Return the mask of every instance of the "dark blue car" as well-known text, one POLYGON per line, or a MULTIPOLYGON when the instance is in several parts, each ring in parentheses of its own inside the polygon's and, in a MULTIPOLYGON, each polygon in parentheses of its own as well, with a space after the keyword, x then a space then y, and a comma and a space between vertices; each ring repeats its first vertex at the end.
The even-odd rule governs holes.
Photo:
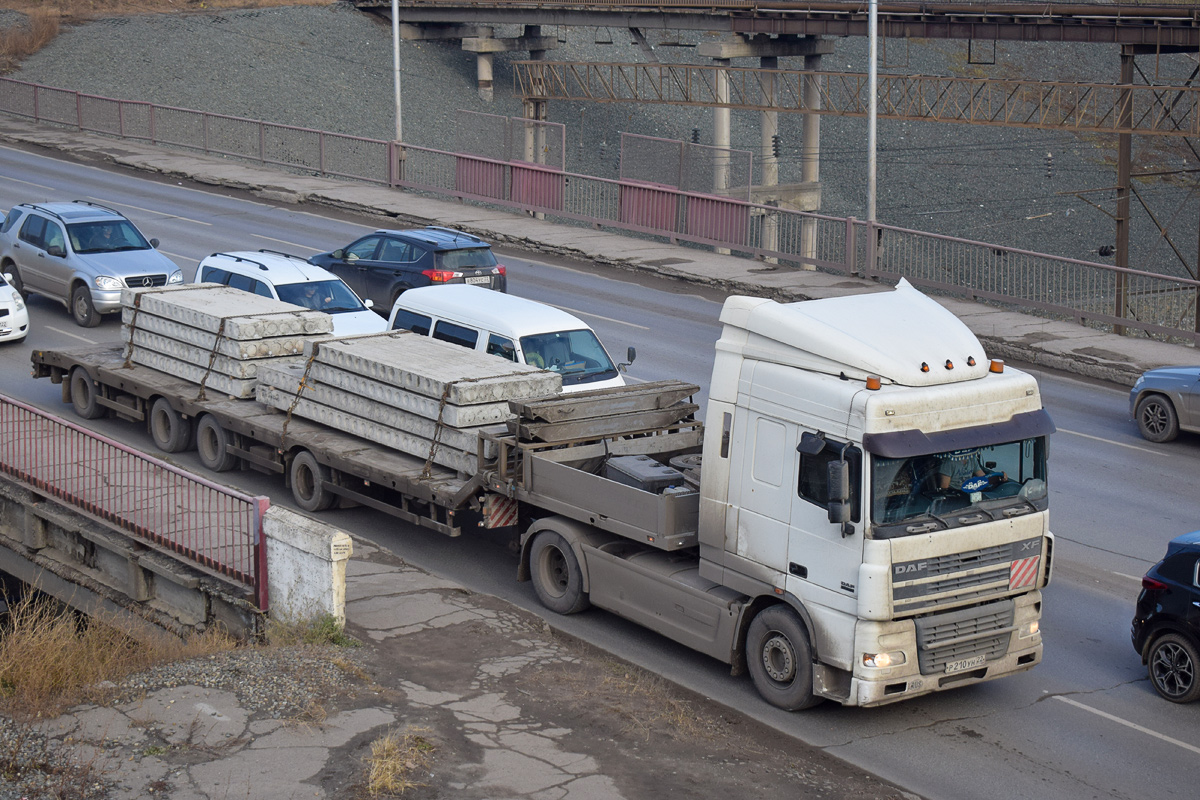
POLYGON ((342 248, 313 256, 308 261, 337 275, 362 299, 373 301, 374 309, 386 317, 398 297, 408 289, 433 285, 455 283, 473 284, 502 292, 506 291, 506 268, 496 260, 489 244, 478 237, 453 229, 432 226, 413 230, 377 230, 342 248))

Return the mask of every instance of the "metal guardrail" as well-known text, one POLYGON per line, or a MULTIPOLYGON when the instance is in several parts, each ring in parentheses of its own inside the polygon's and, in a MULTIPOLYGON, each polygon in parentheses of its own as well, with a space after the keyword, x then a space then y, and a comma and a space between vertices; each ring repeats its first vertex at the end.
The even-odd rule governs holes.
POLYGON ((267 610, 266 547, 262 532, 262 519, 269 505, 268 498, 245 495, 225 488, 53 415, 0 394, 0 471, 47 495, 189 561, 252 588, 259 609, 267 610))
POLYGON ((698 193, 667 185, 576 174, 544 164, 441 150, 132 101, 124 101, 0 78, 0 111, 48 123, 320 175, 407 188, 549 216, 731 250, 785 266, 828 270, 886 280, 905 278, 928 289, 998 303, 1122 332, 1137 332, 1200 345, 1200 281, 1030 252, 1010 247, 748 202, 724 195, 698 193))

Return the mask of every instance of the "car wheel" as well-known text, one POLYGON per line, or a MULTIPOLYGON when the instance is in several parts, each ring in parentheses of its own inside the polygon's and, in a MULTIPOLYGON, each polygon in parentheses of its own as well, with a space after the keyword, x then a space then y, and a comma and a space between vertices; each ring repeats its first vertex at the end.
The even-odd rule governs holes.
POLYGON ((1158 443, 1168 442, 1175 439, 1179 432, 1178 417, 1172 404, 1164 395, 1150 394, 1140 399, 1137 404, 1135 414, 1140 433, 1147 440, 1158 443))
POLYGON ((1200 699, 1200 677, 1196 674, 1200 665, 1200 656, 1195 645, 1181 634, 1168 633, 1155 640, 1148 653, 1148 674, 1155 689, 1163 698, 1176 703, 1187 703, 1200 699))
POLYGON ((71 310, 73 318, 79 326, 87 328, 96 327, 100 322, 100 314, 96 312, 89 289, 85 286, 78 286, 72 291, 71 302, 71 310))
POLYGON ((14 290, 23 298, 27 297, 24 285, 17 266, 13 263, 9 263, 0 268, 0 273, 12 275, 10 283, 14 290))

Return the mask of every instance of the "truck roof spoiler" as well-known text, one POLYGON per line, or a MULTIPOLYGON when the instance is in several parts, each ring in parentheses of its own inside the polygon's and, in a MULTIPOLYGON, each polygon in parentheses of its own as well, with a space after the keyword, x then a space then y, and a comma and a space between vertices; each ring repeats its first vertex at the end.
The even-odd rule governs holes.
POLYGON ((1015 414, 1009 421, 931 433, 915 430, 863 434, 863 448, 870 453, 887 458, 896 458, 973 448, 1053 434, 1056 429, 1048 413, 1043 409, 1015 414))

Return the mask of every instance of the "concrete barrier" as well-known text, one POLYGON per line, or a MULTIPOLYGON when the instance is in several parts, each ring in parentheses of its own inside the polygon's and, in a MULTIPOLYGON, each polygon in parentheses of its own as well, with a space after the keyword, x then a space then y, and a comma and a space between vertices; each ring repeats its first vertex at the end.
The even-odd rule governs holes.
POLYGON ((263 531, 267 548, 269 613, 273 619, 289 622, 300 622, 324 616, 332 617, 342 626, 345 622, 345 586, 347 562, 352 554, 352 542, 349 535, 314 519, 278 506, 271 506, 264 516, 263 531))

